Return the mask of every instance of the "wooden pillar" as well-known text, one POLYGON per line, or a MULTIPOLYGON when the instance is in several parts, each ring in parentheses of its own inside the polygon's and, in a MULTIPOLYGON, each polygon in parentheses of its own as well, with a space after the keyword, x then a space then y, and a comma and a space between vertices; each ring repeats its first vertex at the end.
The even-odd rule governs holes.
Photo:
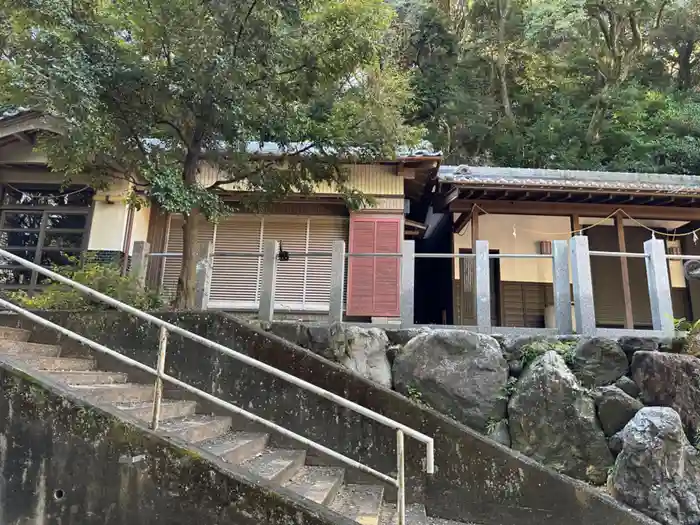
POLYGON ((578 235, 581 228, 579 215, 572 215, 570 219, 571 219, 571 229, 573 233, 574 231, 574 235, 578 235))
MULTIPOLYGON (((623 297, 625 308, 625 317, 624 328, 629 329, 634 328, 633 312, 631 295, 631 291, 629 275, 628 261, 626 257, 620 257, 621 266, 623 297)), ((615 225, 617 230, 618 242, 618 248, 620 252, 626 252, 626 245, 623 222, 623 214, 617 213, 615 217, 615 225)))
POLYGON ((474 205, 472 210, 471 217, 471 237, 472 253, 476 253, 476 241, 479 240, 479 212, 474 205))

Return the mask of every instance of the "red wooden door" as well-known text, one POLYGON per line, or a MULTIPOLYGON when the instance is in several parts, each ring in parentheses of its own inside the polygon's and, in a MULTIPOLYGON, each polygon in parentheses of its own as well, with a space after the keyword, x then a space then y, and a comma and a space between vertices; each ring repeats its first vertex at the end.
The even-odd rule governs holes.
MULTIPOLYGON (((396 317, 400 316, 400 257, 350 257, 348 265, 347 314, 351 316, 396 317)), ((401 249, 402 232, 400 218, 352 217, 350 225, 350 253, 399 253, 401 249)))

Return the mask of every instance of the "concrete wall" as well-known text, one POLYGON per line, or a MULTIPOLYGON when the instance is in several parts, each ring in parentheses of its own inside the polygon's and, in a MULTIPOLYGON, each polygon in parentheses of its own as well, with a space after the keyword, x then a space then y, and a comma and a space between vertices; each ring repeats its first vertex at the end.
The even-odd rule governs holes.
MULTIPOLYGON (((406 440, 406 470, 410 501, 424 501, 430 514, 461 521, 505 525, 595 525, 651 523, 644 518, 622 507, 599 491, 559 475, 524 457, 490 441, 468 428, 432 410, 415 404, 395 392, 378 386, 304 349, 272 335, 254 329, 228 316, 213 314, 169 314, 161 314, 172 322, 292 374, 434 437, 437 474, 427 480, 421 468, 426 448, 411 439, 406 440)), ((395 468, 395 435, 392 430, 265 374, 180 337, 170 337, 166 372, 228 400, 384 472, 393 472, 395 468)), ((158 329, 121 314, 56 313, 43 314, 72 329, 152 366, 156 359, 158 329)), ((56 342, 56 334, 35 328, 34 341, 56 342)), ((0 316, 0 324, 30 326, 13 316, 0 316)), ((101 360, 100 366, 114 365, 101 360)))
POLYGON ((213 457, 205 453, 197 455, 157 436, 136 420, 132 420, 108 406, 84 405, 59 384, 40 374, 29 375, 21 364, 12 362, 3 357, 0 361, 0 522, 4 525, 190 525, 194 523, 208 524, 273 525, 355 525, 350 520, 333 516, 324 508, 307 501, 284 489, 273 489, 271 485, 228 464, 225 470, 212 462, 213 457), (135 464, 126 460, 140 458, 135 464))

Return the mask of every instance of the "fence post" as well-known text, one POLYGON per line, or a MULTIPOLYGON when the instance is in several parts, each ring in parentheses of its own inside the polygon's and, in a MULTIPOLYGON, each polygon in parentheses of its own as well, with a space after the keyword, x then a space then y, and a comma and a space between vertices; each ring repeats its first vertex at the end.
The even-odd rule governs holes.
POLYGON ((415 282, 415 240, 403 240, 402 247, 401 268, 400 272, 401 276, 400 305, 401 326, 404 328, 413 327, 415 319, 415 296, 414 292, 415 282))
POLYGON ((571 334, 573 330, 571 312, 571 297, 569 264, 568 243, 564 240, 553 240, 552 245, 553 277, 553 290, 556 327, 559 334, 571 334))
POLYGON ((196 270, 196 277, 195 298, 197 310, 207 310, 210 295, 211 283, 213 268, 213 259, 212 255, 214 250, 213 241, 206 241, 199 244, 198 249, 198 258, 196 270))
POLYGON ((331 324, 336 323, 341 323, 343 320, 343 303, 345 284, 346 245, 344 240, 335 240, 332 246, 331 271, 331 283, 329 305, 329 320, 331 324))
POLYGON ((666 335, 673 335, 674 325, 671 288, 668 266, 665 250, 664 243, 661 239, 650 239, 644 243, 645 260, 652 319, 653 329, 662 331, 666 335))
MULTIPOLYGON (((134 243, 130 270, 129 274, 134 277, 139 287, 144 289, 148 267, 148 261, 150 250, 150 244, 145 241, 137 241, 134 243)), ((128 257, 127 253, 124 257, 128 257)))
POLYGON ((576 319, 576 328, 578 332, 584 335, 591 336, 595 335, 596 329, 596 324, 591 267, 588 238, 582 235, 576 235, 570 239, 571 247, 571 252, 572 272, 574 296, 574 307, 576 319))
POLYGON ((258 319, 264 321, 272 321, 274 315, 275 293, 277 270, 277 260, 279 249, 279 245, 278 241, 272 240, 266 240, 263 249, 263 259, 262 278, 260 295, 259 314, 258 319))
POLYGON ((490 265, 488 241, 484 240, 477 240, 475 244, 475 265, 476 269, 475 274, 476 287, 475 302, 475 306, 477 322, 477 327, 481 333, 491 333, 491 298, 490 275, 490 265))

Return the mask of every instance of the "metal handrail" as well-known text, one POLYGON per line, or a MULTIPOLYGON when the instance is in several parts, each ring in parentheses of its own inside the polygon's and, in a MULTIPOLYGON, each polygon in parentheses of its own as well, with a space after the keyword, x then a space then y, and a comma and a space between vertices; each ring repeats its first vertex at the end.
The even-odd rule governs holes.
POLYGON ((627 258, 648 258, 647 254, 643 253, 633 252, 619 252, 597 251, 592 251, 592 250, 588 252, 590 256, 614 257, 627 258))
POLYGON ((35 322, 52 328, 96 350, 106 353, 123 362, 156 376, 154 391, 154 406, 152 427, 157 430, 162 394, 162 382, 166 381, 231 411, 274 430, 334 458, 351 467, 361 470, 397 487, 399 525, 405 525, 404 434, 426 445, 426 473, 434 474, 434 439, 398 422, 262 362, 128 305, 59 274, 4 250, 0 248, 0 255, 63 284, 70 286, 117 309, 131 314, 161 328, 157 369, 149 367, 30 312, 0 298, 1 305, 35 322), (168 331, 174 333, 231 357, 243 363, 273 375, 294 385, 395 430, 397 437, 397 479, 389 476, 268 421, 164 373, 168 331))

